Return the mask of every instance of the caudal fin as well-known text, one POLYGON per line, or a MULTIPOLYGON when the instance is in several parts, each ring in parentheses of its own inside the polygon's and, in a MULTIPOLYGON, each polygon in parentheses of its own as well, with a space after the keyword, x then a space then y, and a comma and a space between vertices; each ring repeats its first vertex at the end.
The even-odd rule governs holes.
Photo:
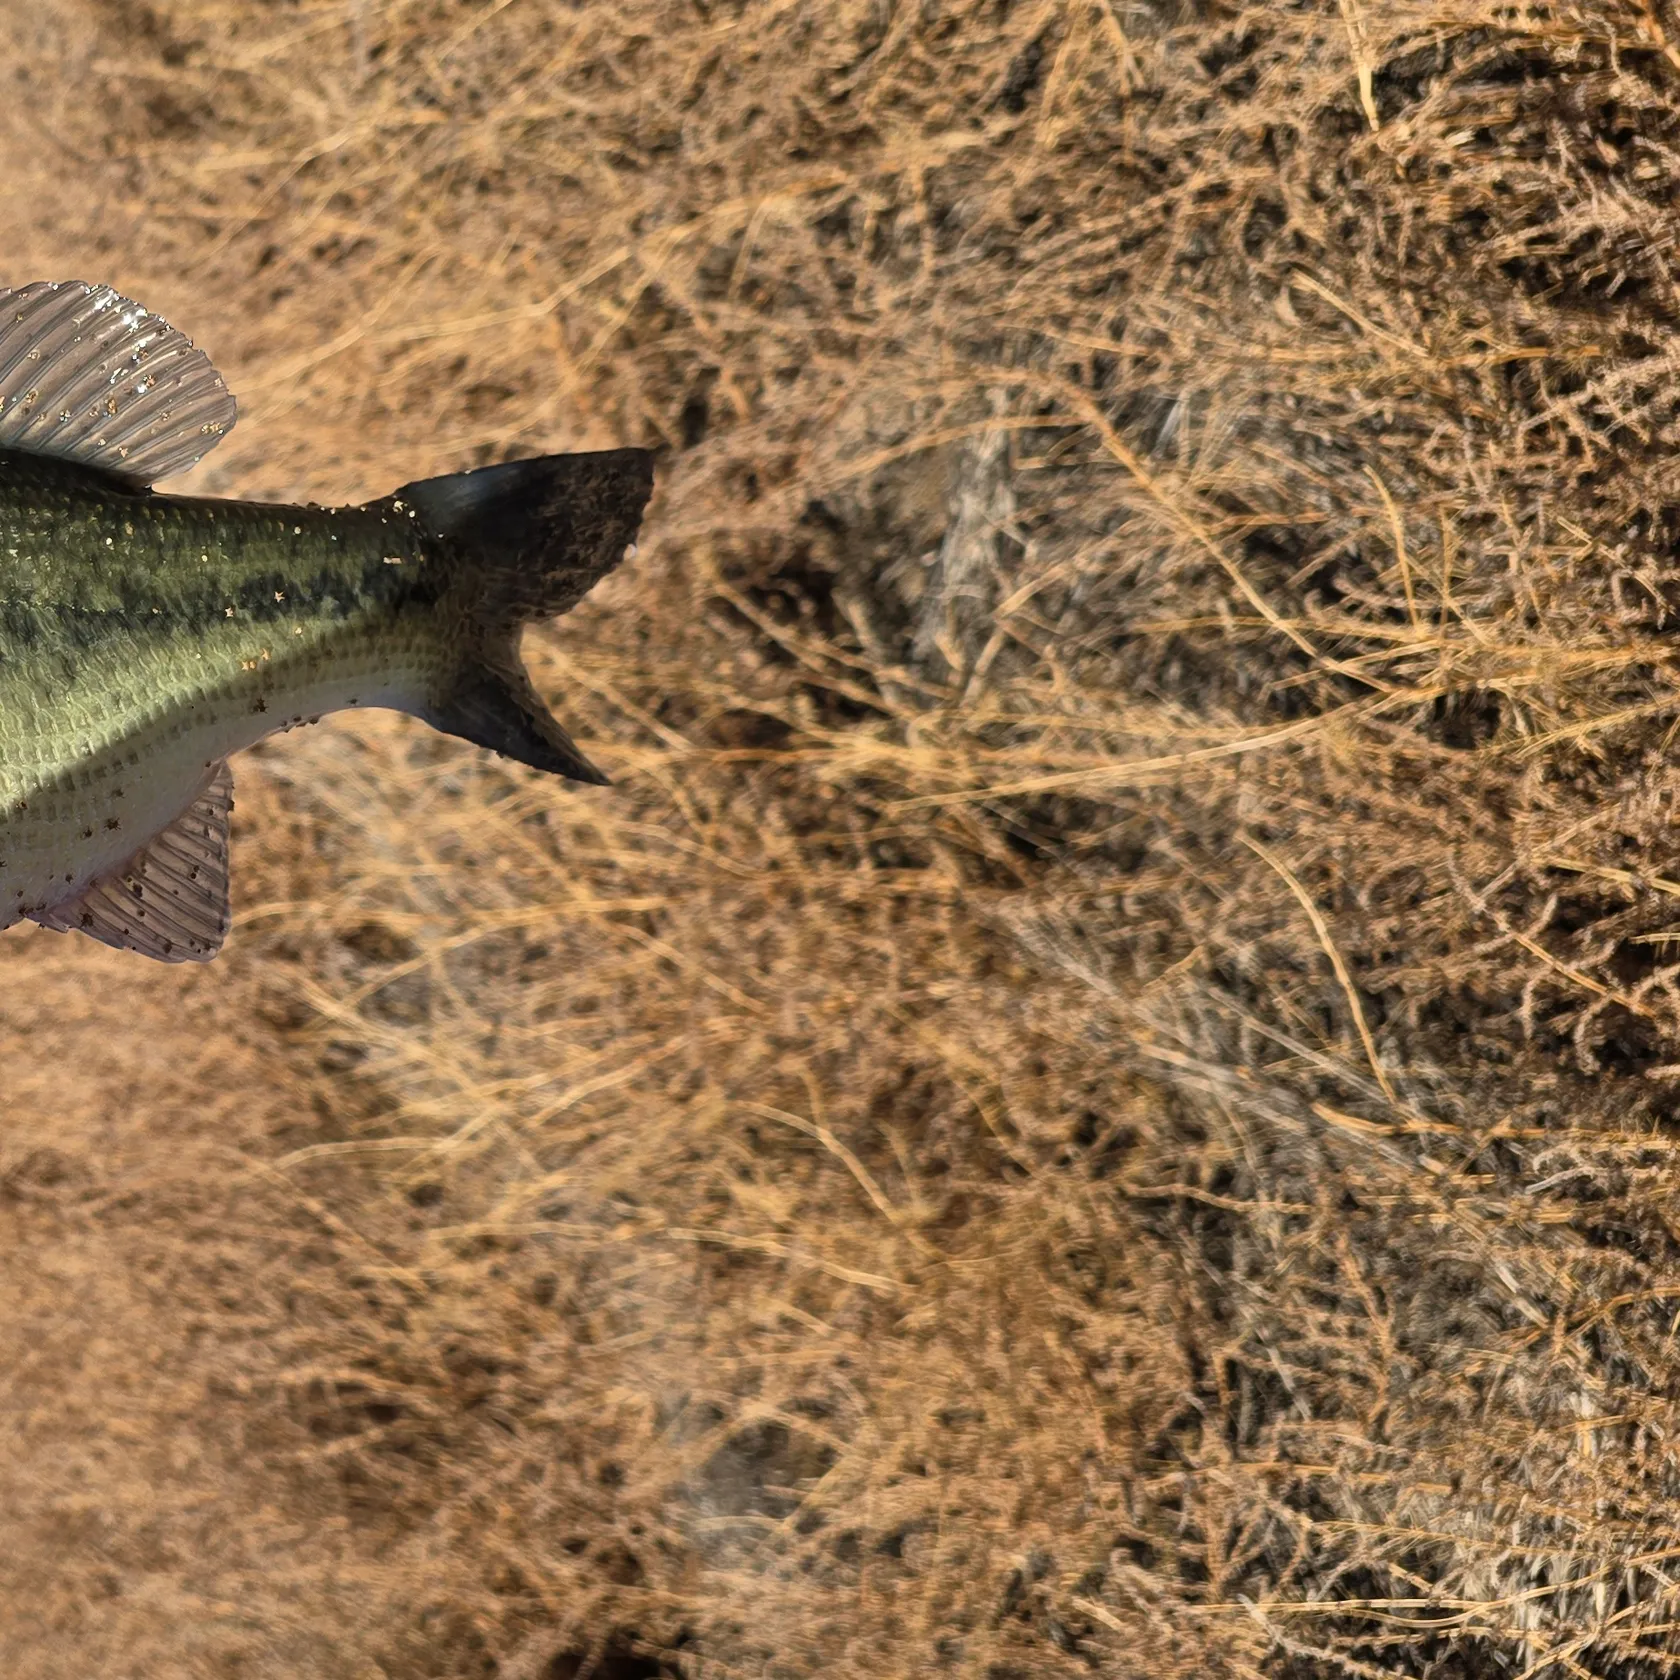
POLYGON ((639 448, 530 458, 412 483, 397 491, 394 500, 414 509, 421 523, 440 540, 447 558, 451 594, 477 618, 526 623, 563 614, 621 561, 637 531, 653 485, 652 454, 639 448))
POLYGON ((637 532, 653 484, 652 456, 642 449, 620 450, 526 459, 410 484, 396 492, 391 502, 411 509, 434 543, 442 580, 438 609, 456 657, 421 714, 433 726, 528 765, 586 782, 605 783, 608 778, 586 759, 531 686, 517 651, 523 625, 565 613, 623 559, 637 532))

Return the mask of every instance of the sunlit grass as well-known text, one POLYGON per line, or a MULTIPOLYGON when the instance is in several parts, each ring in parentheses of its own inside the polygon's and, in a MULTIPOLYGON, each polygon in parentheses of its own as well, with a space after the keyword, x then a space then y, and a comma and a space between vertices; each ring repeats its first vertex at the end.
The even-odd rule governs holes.
POLYGON ((1659 1673, 1672 1668, 1676 1284, 1669 1097, 1680 1062, 1672 660, 1674 48, 1652 8, 1005 6, 443 3, 78 5, 6 22, 21 81, 1 125, 13 279, 110 280, 203 343, 242 402, 241 426, 181 487, 337 501, 515 453, 640 443, 661 453, 641 554, 526 649, 537 681, 615 786, 568 789, 389 718, 338 720, 236 764, 235 933, 212 969, 164 975, 72 939, 10 935, 6 1104, 0 1126, 0 1338, 27 1351, 0 1386, 0 1648, 6 1671, 558 1677, 635 1675, 634 1651, 693 1675, 1659 1673))

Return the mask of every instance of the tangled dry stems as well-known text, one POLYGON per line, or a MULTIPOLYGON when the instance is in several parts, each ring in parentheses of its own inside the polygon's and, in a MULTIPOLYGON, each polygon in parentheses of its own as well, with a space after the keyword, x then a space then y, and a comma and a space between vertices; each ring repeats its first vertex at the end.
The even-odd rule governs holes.
MULTIPOLYGON (((231 375, 247 419, 197 477, 215 491, 346 498, 478 458, 640 440, 665 452, 644 554, 531 655, 618 789, 574 797, 393 722, 262 748, 244 767, 235 950, 179 996, 231 1043, 205 1064, 267 1093, 196 1117, 142 1094, 134 1126, 209 1141, 128 1226, 123 1187, 160 1170, 100 1145, 44 1177, 28 1143, 66 1120, 42 1094, 7 1117, 20 1241, 113 1244, 162 1278, 148 1312, 203 1310, 164 1428, 224 1444, 196 1529, 201 1671, 417 1675, 850 1674, 1661 1674, 1674 1668, 1675 1074, 1680 1071, 1673 677, 1680 29, 1665 4, 1070 4, 446 5, 437 0, 79 9, 65 0, 49 31, 18 22, 17 277, 99 270, 193 330, 231 375), (253 1523, 272 1565, 212 1560, 253 1523), (42 133, 78 163, 43 199, 42 133)), ((119 1500, 94 1546, 121 1587, 103 1609, 81 1575, 10 1660, 13 1673, 162 1633, 157 1591, 182 1579, 119 1500)), ((58 973, 45 935, 9 958, 14 975, 58 973)), ((37 1546, 71 1494, 31 1504, 37 1546)))

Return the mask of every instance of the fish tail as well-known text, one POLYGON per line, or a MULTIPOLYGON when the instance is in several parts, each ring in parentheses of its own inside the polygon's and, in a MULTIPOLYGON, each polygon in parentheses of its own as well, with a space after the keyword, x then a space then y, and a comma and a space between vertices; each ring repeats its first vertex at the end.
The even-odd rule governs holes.
POLYGON ((440 539, 453 575, 451 593, 485 620, 521 623, 559 616, 571 608, 597 582, 618 565, 637 530, 652 487, 652 456, 643 449, 623 449, 591 453, 553 455, 505 463, 410 484, 396 492, 394 500, 413 508, 424 525, 440 539))
POLYGON ((538 769, 601 785, 609 779, 586 759, 531 685, 517 650, 523 625, 564 614, 623 559, 637 532, 652 486, 652 457, 642 449, 536 457, 413 483, 395 492, 391 505, 412 510, 431 540, 443 581, 438 605, 454 644, 455 656, 420 715, 435 727, 538 769))

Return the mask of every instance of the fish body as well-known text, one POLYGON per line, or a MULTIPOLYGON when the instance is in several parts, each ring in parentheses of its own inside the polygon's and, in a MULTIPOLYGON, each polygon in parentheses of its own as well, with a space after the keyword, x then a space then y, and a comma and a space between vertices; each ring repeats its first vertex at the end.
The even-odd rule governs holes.
POLYGON ((227 820, 232 798, 228 757, 270 734, 348 707, 389 706, 535 767, 586 781, 603 781, 533 691, 517 654, 523 624, 562 613, 618 562, 635 535, 653 480, 644 450, 534 458, 412 484, 369 504, 331 509, 155 494, 145 479, 232 425, 232 401, 185 339, 105 289, 71 285, 0 294, 0 929, 25 917, 167 960, 205 960, 222 945, 228 922, 227 820), (53 339, 43 315, 69 368, 69 391, 52 389, 53 339), (33 365, 11 345, 19 336, 50 339, 33 365), (138 314, 125 335, 121 310, 138 314))

